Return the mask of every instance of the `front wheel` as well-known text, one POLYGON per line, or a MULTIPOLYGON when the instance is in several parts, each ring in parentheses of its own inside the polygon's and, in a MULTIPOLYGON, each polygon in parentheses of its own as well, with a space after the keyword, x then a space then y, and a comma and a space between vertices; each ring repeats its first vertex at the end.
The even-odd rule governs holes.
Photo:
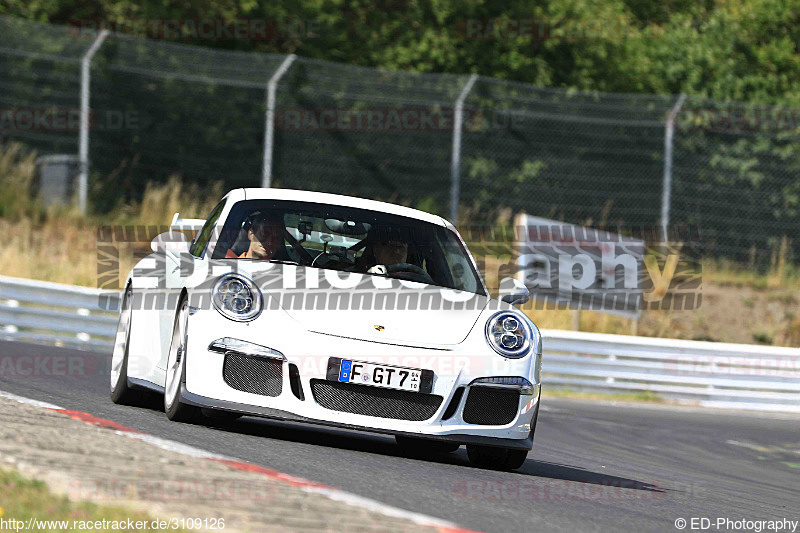
POLYGON ((187 327, 189 312, 188 299, 185 295, 179 304, 173 328, 172 338, 169 350, 167 365, 164 400, 164 408, 166 415, 169 420, 180 422, 189 422, 197 416, 198 411, 196 407, 182 403, 181 386, 185 381, 187 336, 187 327))
POLYGON ((132 313, 131 308, 132 288, 129 284, 123 296, 120 308, 120 314, 115 342, 112 355, 110 374, 110 398, 115 404, 130 405, 138 405, 142 399, 142 393, 131 388, 128 383, 127 370, 129 358, 129 346, 131 333, 132 313))
POLYGON ((515 470, 521 467, 524 463, 528 454, 528 450, 489 447, 476 445, 467 445, 467 454, 471 464, 478 467, 502 470, 515 470))

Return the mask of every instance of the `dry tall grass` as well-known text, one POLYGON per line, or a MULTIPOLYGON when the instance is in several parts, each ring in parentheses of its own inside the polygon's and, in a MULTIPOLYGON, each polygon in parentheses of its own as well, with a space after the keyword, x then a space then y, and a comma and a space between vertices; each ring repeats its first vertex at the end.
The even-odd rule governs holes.
MULTIPOLYGON (((35 172, 35 153, 27 152, 17 143, 0 148, 0 233, 4 238, 4 245, 0 250, 0 274, 4 275, 87 286, 96 286, 98 278, 97 230, 100 226, 123 225, 167 226, 175 212, 180 212, 182 217, 205 218, 224 193, 221 181, 204 190, 195 185, 185 186, 176 175, 163 184, 148 183, 141 203, 124 205, 113 212, 103 215, 81 215, 74 205, 44 208, 31 190, 35 172)), ((134 264, 132 247, 127 243, 120 247, 120 272, 123 277, 134 264)), ((149 243, 137 243, 139 249, 147 249, 149 243)))

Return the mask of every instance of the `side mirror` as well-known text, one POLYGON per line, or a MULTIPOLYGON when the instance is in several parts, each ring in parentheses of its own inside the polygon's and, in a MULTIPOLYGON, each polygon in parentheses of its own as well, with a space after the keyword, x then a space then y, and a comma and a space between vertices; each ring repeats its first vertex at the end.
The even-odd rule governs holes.
POLYGON ((157 235, 151 242, 151 250, 154 252, 170 253, 174 255, 178 255, 189 251, 189 242, 185 234, 180 231, 173 230, 157 235))
POLYGON ((514 278, 503 278, 500 282, 500 299, 503 301, 513 305, 520 305, 525 303, 530 300, 530 293, 527 287, 520 281, 514 278))

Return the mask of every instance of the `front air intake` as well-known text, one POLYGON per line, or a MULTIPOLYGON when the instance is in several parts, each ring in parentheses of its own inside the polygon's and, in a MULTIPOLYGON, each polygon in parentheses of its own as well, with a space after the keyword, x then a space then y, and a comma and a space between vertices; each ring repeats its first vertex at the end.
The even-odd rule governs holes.
POLYGON ((432 418, 436 413, 443 401, 443 397, 436 395, 405 391, 324 380, 311 379, 311 390, 315 401, 321 406, 327 409, 355 414, 400 420, 417 421, 423 421, 432 418))
POLYGON ((228 352, 225 356, 223 367, 223 377, 225 382, 234 389, 254 394, 275 397, 281 394, 283 381, 282 374, 283 360, 244 355, 228 352))
POLYGON ((511 423, 516 417, 519 410, 519 400, 520 394, 518 390, 490 387, 472 386, 469 390, 462 417, 464 421, 471 424, 490 425, 503 425, 511 423))

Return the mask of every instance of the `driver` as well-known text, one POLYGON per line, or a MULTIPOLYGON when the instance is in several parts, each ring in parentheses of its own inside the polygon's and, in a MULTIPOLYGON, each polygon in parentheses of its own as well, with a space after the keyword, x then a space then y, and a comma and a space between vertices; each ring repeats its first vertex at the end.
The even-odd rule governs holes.
POLYGON ((285 255, 285 249, 283 245, 283 237, 285 230, 284 223, 280 220, 272 219, 264 215, 259 215, 253 220, 247 233, 249 243, 247 251, 237 256, 233 251, 229 249, 226 255, 227 258, 234 258, 257 259, 261 260, 282 259, 281 255, 285 255))

